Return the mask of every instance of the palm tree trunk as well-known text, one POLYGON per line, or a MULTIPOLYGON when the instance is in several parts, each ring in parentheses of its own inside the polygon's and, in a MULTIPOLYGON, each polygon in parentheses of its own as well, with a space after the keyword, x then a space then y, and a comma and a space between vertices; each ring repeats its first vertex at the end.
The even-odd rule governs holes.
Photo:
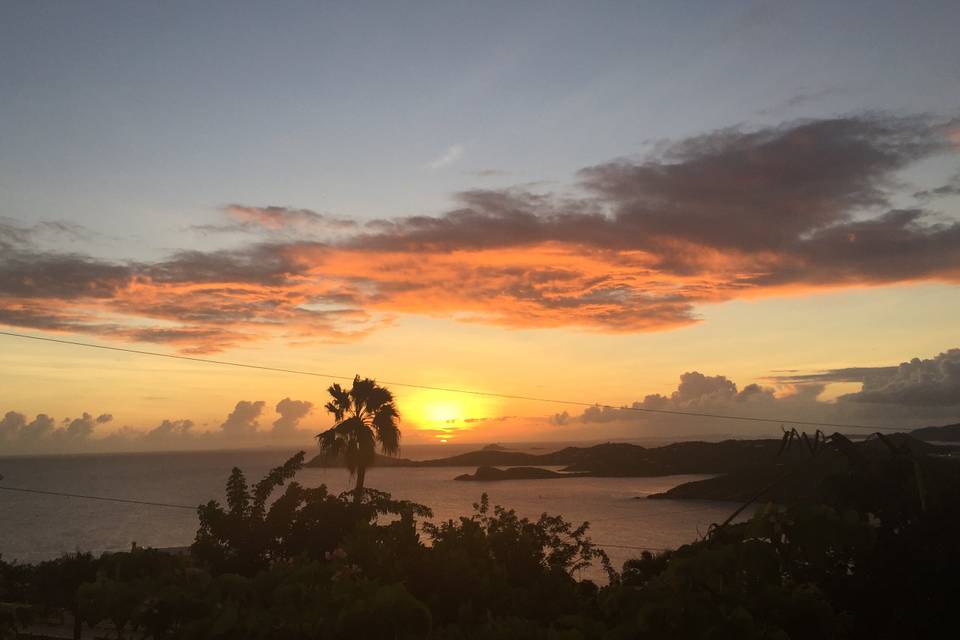
POLYGON ((354 497, 355 504, 359 504, 361 503, 364 490, 365 473, 366 469, 363 467, 359 467, 357 471, 357 480, 354 497))

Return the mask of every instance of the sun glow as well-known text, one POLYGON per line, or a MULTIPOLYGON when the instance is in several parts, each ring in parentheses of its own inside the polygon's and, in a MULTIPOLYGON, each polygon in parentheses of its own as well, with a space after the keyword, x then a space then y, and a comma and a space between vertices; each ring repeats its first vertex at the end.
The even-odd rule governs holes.
POLYGON ((413 426, 419 434, 440 442, 444 442, 475 429, 491 416, 496 409, 489 399, 465 395, 433 391, 421 391, 400 400, 400 408, 404 421, 413 426))

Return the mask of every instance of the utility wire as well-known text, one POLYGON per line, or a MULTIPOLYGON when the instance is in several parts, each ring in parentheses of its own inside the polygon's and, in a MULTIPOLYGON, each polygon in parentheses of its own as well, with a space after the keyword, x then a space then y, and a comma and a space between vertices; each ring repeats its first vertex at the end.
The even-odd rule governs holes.
MULTIPOLYGON (((186 509, 195 511, 197 507, 179 504, 110 497, 86 495, 44 490, 31 489, 18 487, 0 486, 0 490, 36 494, 93 500, 151 506, 186 509)), ((706 505, 698 508, 681 509, 663 512, 656 512, 655 516, 678 515, 686 515, 714 509, 713 505, 706 505)))
MULTIPOLYGON (((902 432, 901 428, 842 423, 808 421, 783 418, 772 418, 650 408, 633 406, 619 406, 581 401, 532 396, 509 394, 382 380, 382 384, 389 386, 495 398, 559 404, 571 406, 596 407, 606 409, 644 413, 673 415, 756 422, 789 424, 803 426, 826 427, 842 429, 861 429, 873 431, 902 432)), ((349 376, 244 363, 141 350, 47 337, 0 331, 0 335, 18 338, 118 352, 226 366, 339 380, 353 380, 354 376, 349 376)))
POLYGON ((636 546, 624 545, 593 543, 596 547, 609 548, 646 551, 661 552, 673 551, 675 549, 665 548, 660 548, 636 546))
POLYGON ((172 508, 187 509, 192 511, 196 511, 197 507, 177 504, 128 499, 67 493, 24 488, 0 486, 0 490, 14 492, 48 495, 101 501, 142 505, 151 506, 172 508))
MULTIPOLYGON (((0 490, 5 491, 47 495, 72 498, 149 506, 184 509, 196 512, 197 507, 185 505, 129 499, 68 493, 15 487, 0 486, 0 490)), ((595 546, 603 548, 613 548, 631 550, 662 552, 670 551, 672 549, 624 545, 594 543, 595 546)))

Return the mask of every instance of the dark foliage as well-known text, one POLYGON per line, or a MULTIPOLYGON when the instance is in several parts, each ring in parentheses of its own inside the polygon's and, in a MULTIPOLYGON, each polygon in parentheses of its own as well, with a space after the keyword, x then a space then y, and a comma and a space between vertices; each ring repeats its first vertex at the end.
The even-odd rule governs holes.
POLYGON ((659 555, 646 553, 626 563, 618 575, 587 536, 587 529, 546 514, 533 521, 481 498, 472 516, 439 523, 418 523, 430 510, 367 488, 358 502, 355 493, 332 495, 323 487, 309 490, 290 480, 304 461, 301 453, 251 487, 238 469, 230 475, 225 506, 212 502, 199 508, 201 523, 190 557, 138 548, 97 558, 81 553, 31 567, 0 562, 1 599, 22 604, 0 608, 0 630, 10 636, 36 613, 56 609, 77 611, 79 620, 110 625, 119 637, 300 639, 371 638, 434 638, 448 640, 516 638, 569 639, 698 638, 794 639, 935 637, 951 619, 955 577, 960 561, 960 466, 956 460, 912 450, 907 441, 880 438, 855 445, 841 437, 817 437, 788 452, 774 485, 808 472, 802 499, 763 506, 748 522, 715 525, 704 539, 659 555), (589 562, 608 569, 608 584, 600 586, 577 576, 589 562))

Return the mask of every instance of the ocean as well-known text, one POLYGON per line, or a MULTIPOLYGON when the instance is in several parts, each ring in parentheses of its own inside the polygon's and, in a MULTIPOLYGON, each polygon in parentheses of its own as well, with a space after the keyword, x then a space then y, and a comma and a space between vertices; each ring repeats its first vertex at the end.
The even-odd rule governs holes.
MULTIPOLYGON (((590 521, 590 537, 606 550, 616 566, 640 553, 639 548, 672 548, 705 534, 711 524, 726 519, 738 504, 707 501, 644 500, 646 496, 704 476, 670 476, 654 478, 582 478, 508 481, 488 483, 453 481, 456 475, 474 472, 475 468, 371 468, 367 475, 367 486, 432 507, 436 521, 472 514, 472 506, 485 491, 493 503, 514 509, 522 516, 534 518, 544 512, 561 515, 572 522, 590 521)), ((243 469, 251 483, 295 453, 288 450, 233 451, 0 457, 1 486, 197 506, 213 498, 223 502, 225 481, 233 466, 243 469)), ((13 492, 0 491, 0 555, 7 561, 35 562, 77 550, 98 552, 130 549, 131 543, 158 548, 181 547, 191 544, 198 524, 196 514, 189 510, 13 492)), ((295 478, 306 487, 324 484, 335 492, 351 488, 349 473, 341 469, 303 469, 295 478)), ((477 448, 473 446, 410 445, 404 448, 403 456, 418 459, 451 455, 477 448)), ((541 445, 536 448, 547 451, 557 447, 541 445)))

